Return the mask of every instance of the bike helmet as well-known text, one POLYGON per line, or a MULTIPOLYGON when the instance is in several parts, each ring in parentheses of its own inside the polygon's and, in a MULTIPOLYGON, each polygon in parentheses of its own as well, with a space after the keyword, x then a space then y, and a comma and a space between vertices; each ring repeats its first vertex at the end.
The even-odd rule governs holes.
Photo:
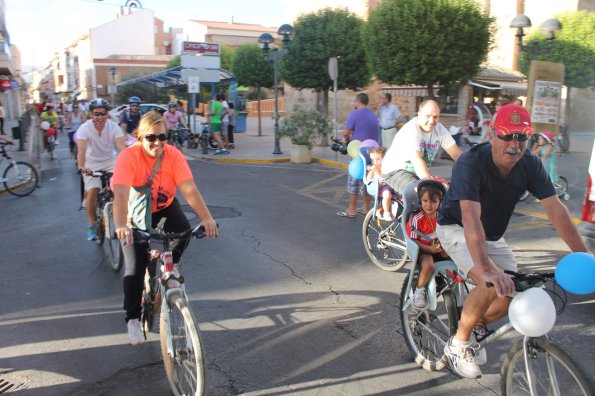
POLYGON ((169 101, 168 106, 169 107, 173 107, 171 106, 177 107, 177 105, 176 101, 172 100, 173 101, 169 101))
POLYGON ((107 101, 101 98, 97 98, 92 100, 89 104, 89 110, 91 111, 95 109, 96 108, 105 108, 107 112, 110 108, 110 107, 107 101))
POLYGON ((141 103, 141 99, 140 98, 136 96, 133 96, 129 98, 128 101, 130 104, 134 103, 139 104, 141 103))
POLYGON ((543 131, 539 134, 544 138, 547 143, 552 143, 552 142, 554 139, 553 135, 551 132, 547 131, 543 131))
POLYGON ((419 194, 423 187, 430 184, 435 186, 439 188, 442 192, 443 198, 448 188, 448 184, 444 178, 437 176, 430 176, 420 180, 417 186, 418 197, 421 201, 421 197, 419 194))

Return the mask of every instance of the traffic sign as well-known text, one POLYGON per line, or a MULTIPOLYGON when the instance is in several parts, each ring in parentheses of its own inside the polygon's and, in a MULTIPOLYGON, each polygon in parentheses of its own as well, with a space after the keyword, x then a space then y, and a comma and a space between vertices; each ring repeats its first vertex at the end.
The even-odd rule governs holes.
POLYGON ((329 76, 333 81, 337 80, 338 76, 338 62, 336 57, 331 57, 328 62, 328 70, 329 76))
POLYGON ((199 77, 189 77, 188 80, 188 93, 199 93, 200 91, 200 81, 199 77))
POLYGON ((181 79, 189 84, 189 78, 194 77, 199 78, 200 81, 204 83, 209 83, 213 82, 217 83, 220 82, 221 77, 220 76, 220 72, 217 70, 193 69, 182 69, 181 74, 181 79))

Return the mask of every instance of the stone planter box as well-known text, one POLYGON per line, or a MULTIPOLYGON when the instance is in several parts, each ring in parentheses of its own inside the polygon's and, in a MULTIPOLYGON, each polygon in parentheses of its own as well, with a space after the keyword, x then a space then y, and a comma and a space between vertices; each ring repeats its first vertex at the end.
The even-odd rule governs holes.
POLYGON ((311 163, 312 159, 311 151, 307 145, 300 145, 292 144, 290 154, 290 162, 295 163, 311 163))

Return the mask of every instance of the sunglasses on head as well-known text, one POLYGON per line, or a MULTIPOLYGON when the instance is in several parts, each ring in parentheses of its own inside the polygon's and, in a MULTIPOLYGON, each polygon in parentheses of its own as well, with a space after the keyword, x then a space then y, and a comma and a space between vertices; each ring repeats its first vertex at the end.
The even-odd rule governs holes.
POLYGON ((509 142, 515 139, 519 142, 523 142, 528 140, 529 136, 530 135, 519 133, 512 133, 514 134, 502 135, 495 135, 499 138, 498 139, 509 142))
POLYGON ((146 134, 145 136, 144 134, 144 139, 152 143, 156 142, 158 138, 162 142, 167 140, 167 135, 165 134, 161 134, 157 135, 153 134, 146 134))
POLYGON ((102 111, 104 112, 93 112, 92 114, 95 116, 105 116, 107 113, 107 111, 102 111))

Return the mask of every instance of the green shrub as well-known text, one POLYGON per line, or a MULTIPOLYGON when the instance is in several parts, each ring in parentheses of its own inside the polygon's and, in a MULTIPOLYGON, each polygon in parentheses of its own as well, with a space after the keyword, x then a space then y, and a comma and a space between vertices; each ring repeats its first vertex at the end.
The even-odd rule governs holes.
POLYGON ((321 137, 325 138, 328 136, 329 126, 328 119, 320 112, 313 110, 297 110, 282 119, 279 128, 279 137, 289 137, 293 144, 300 145, 306 145, 311 149, 316 140, 321 137))

